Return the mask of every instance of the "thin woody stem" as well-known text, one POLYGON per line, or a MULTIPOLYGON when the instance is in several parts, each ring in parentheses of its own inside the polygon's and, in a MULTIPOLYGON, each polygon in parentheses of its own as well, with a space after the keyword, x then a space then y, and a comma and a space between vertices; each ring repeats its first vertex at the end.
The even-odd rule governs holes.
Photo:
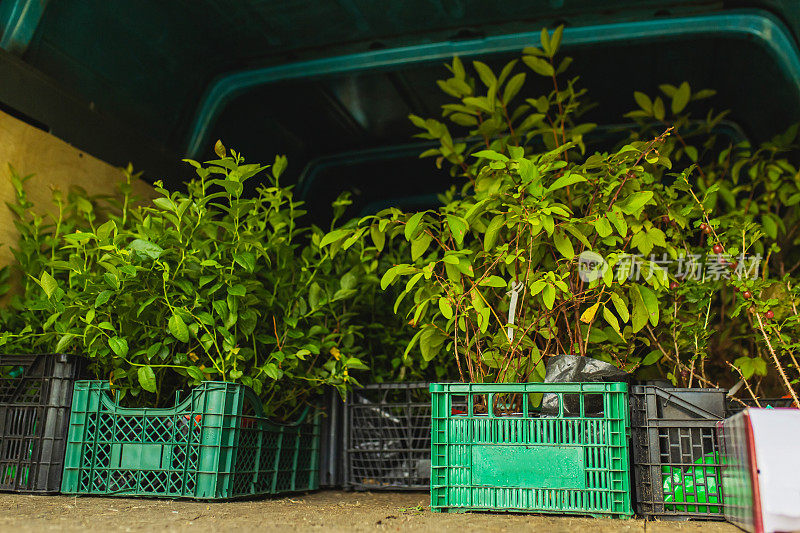
POLYGON ((796 407, 800 410, 800 400, 791 385, 781 364, 780 363, 766 332, 761 318, 760 313, 756 312, 755 315, 759 324, 760 329, 772 358, 775 365, 779 372, 785 386, 792 398, 796 407))
MULTIPOLYGON (((740 369, 729 362, 726 361, 726 364, 731 368, 738 373, 743 383, 751 397, 754 401, 757 407, 761 407, 760 403, 757 397, 747 381, 743 375, 740 369)), ((743 402, 740 403, 744 404, 743 402)))

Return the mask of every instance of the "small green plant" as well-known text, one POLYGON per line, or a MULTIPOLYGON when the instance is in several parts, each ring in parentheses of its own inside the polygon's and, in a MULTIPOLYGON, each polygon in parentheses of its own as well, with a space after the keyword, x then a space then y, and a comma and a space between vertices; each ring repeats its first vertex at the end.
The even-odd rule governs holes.
POLYGON ((595 356, 644 377, 665 376, 680 385, 708 385, 765 374, 768 358, 781 376, 775 384, 792 395, 799 377, 793 343, 757 322, 785 316, 782 327, 791 328, 796 316, 796 283, 768 278, 777 259, 782 277, 792 265, 793 253, 782 244, 795 237, 796 216, 790 206, 798 202, 796 170, 782 155, 795 140, 796 128, 753 151, 746 142, 728 142, 718 133, 727 113, 709 112, 702 121, 692 118, 689 104, 713 97, 713 90, 692 91, 687 83, 661 86, 662 95, 654 98, 636 92, 637 109, 627 115, 636 122, 612 151, 593 151, 589 139, 598 125, 581 121, 588 107, 577 77, 562 80, 572 60, 556 60, 562 31, 542 31, 540 47, 525 48, 521 61, 508 62, 498 75, 482 62, 474 60, 471 73, 457 57, 447 67, 451 76, 437 84, 453 101, 443 106, 442 120, 410 116, 421 137, 440 144, 422 154, 445 166, 463 184, 447 193, 443 208, 413 214, 390 209, 326 236, 322 245, 335 247, 355 239, 377 242, 407 240, 412 254, 383 272, 381 286, 402 288, 395 308, 411 300, 407 317, 419 330, 408 348, 417 347, 424 359, 434 359, 442 350, 457 362, 461 379, 480 382, 541 380, 546 356, 565 353, 595 356), (772 311, 779 298, 759 300, 750 316, 743 316, 744 301, 757 293, 766 298, 770 293, 786 295, 791 316, 772 311), (551 81, 552 91, 532 98, 522 92, 530 72, 551 81), (666 266, 694 262, 710 265, 698 278, 666 266), (766 259, 760 270, 752 266, 752 256, 766 259))
MULTIPOLYGON (((636 141, 615 152, 586 156, 583 136, 596 125, 578 122, 583 109, 582 93, 574 79, 546 95, 514 104, 528 74, 514 72, 517 62, 512 60, 497 77, 484 63, 473 62, 479 79, 470 77, 457 57, 449 67, 452 77, 439 85, 459 102, 443 106, 446 120, 470 129, 464 137, 480 139, 474 143, 455 141, 446 123, 412 116, 413 123, 424 130, 420 137, 438 140, 441 147, 424 154, 450 162, 453 175, 466 179, 460 194, 451 193, 445 206, 439 210, 406 215, 395 210, 362 221, 361 234, 400 236, 410 242, 413 263, 396 264, 385 273, 381 282, 385 288, 401 279, 408 280, 400 297, 414 299, 412 322, 422 327, 414 339, 425 359, 433 358, 442 348, 455 356, 462 378, 480 382, 540 380, 544 375, 543 356, 560 353, 601 354, 622 367, 632 369, 640 363, 642 329, 659 321, 658 295, 669 285, 668 275, 645 259, 635 259, 630 266, 646 273, 644 281, 615 280, 612 267, 624 260, 627 247, 676 255, 682 244, 652 222, 670 214, 663 197, 672 191, 657 181, 653 170, 672 167, 669 159, 659 152, 669 132, 647 142, 636 141), (583 251, 598 252, 610 268, 588 280, 581 280, 575 267, 583 251)), ((552 78, 566 69, 568 61, 556 66, 553 60, 560 38, 559 30, 550 38, 543 32, 542 48, 527 48, 522 61, 538 74, 552 78)), ((680 223, 685 227, 689 220, 681 216, 680 223)))
POLYGON ((5 313, 9 321, 2 338, 6 346, 53 351, 75 350, 89 358, 91 370, 124 394, 157 405, 171 401, 172 391, 210 379, 245 383, 262 396, 270 415, 289 416, 323 385, 331 385, 343 391, 357 382, 350 372, 368 368, 358 356, 358 326, 352 324, 348 304, 358 292, 355 272, 337 273, 330 256, 319 252, 320 229, 299 226, 302 207, 278 181, 287 160, 278 156, 271 168, 245 163, 242 156, 217 144, 219 159, 202 164, 191 161, 199 177, 187 184, 187 193, 170 192, 156 184, 159 195, 150 205, 137 206, 130 195, 130 171, 118 202, 104 210, 81 194, 66 204, 68 225, 61 214, 48 226, 31 214, 22 191, 15 209, 23 236, 16 256, 27 273, 25 294, 5 313), (265 181, 251 198, 243 195, 246 181, 257 176, 265 181), (38 320, 19 327, 33 313, 38 320), (26 304, 32 310, 20 312, 26 304))

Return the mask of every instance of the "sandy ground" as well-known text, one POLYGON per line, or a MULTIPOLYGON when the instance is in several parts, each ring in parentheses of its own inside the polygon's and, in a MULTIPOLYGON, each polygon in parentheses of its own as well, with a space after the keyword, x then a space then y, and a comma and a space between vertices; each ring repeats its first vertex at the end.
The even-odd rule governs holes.
POLYGON ((735 533, 741 530, 722 522, 645 522, 641 520, 619 520, 531 515, 475 513, 457 514, 431 513, 428 508, 428 495, 424 493, 363 493, 324 491, 319 493, 297 495, 287 498, 219 503, 181 501, 0 494, 0 531, 17 533, 48 531, 133 531, 175 532, 304 531, 419 531, 428 532, 457 531, 540 531, 550 533, 579 531, 656 533, 661 532, 684 532, 735 533))

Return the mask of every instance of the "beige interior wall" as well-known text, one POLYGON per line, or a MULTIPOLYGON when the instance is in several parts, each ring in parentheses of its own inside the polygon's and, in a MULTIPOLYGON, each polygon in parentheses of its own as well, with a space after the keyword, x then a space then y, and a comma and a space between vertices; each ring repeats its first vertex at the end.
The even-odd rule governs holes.
MULTIPOLYGON (((123 177, 121 170, 75 148, 53 136, 0 111, 0 265, 8 265, 13 258, 9 247, 16 244, 18 236, 11 212, 5 204, 14 200, 15 193, 9 179, 9 163, 22 176, 34 174, 25 187, 29 197, 37 210, 48 211, 52 209, 51 192, 54 187, 66 192, 73 185, 80 185, 90 194, 109 194, 115 192, 115 187, 123 177)), ((146 182, 140 181, 134 184, 134 193, 141 198, 154 198, 154 191, 146 182)))

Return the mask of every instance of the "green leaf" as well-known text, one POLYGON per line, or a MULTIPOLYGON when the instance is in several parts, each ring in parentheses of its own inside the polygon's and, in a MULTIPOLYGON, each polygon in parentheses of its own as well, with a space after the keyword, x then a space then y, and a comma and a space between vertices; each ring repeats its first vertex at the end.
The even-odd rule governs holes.
POLYGON ((447 264, 454 265, 458 265, 460 262, 459 257, 456 253, 447 252, 444 256, 442 260, 447 264))
POLYGON ((580 319, 583 322, 589 324, 594 320, 596 313, 600 306, 600 302, 596 302, 596 303, 588 308, 581 314, 580 319))
POLYGON ((678 114, 685 108, 689 101, 691 94, 690 87, 688 83, 684 81, 676 91, 672 98, 671 109, 673 114, 678 114))
POLYGON ((625 214, 632 215, 644 207, 645 204, 653 198, 653 191, 639 191, 633 193, 622 201, 616 204, 625 214))
POLYGON ((446 217, 447 223, 457 244, 461 245, 463 241, 469 226, 466 220, 455 215, 448 214, 446 217))
POLYGON ((661 359, 663 355, 660 350, 653 350, 647 354, 641 362, 641 366, 649 366, 657 363, 661 359))
POLYGON ((155 394, 157 386, 155 374, 153 370, 150 366, 143 366, 138 368, 138 379, 142 389, 155 394))
POLYGON ((232 254, 236 263, 243 267, 248 273, 254 272, 255 268, 255 256, 253 252, 240 252, 232 254))
POLYGON ((324 296, 323 292, 321 288, 318 283, 314 282, 309 286, 308 297, 308 302, 312 310, 319 308, 320 303, 324 296))
POLYGON ((674 85, 668 84, 661 84, 660 86, 659 84, 659 89, 667 96, 671 98, 672 98, 677 90, 677 89, 674 85))
POLYGON ((416 261, 420 257, 425 253, 433 239, 428 233, 422 233, 412 241, 411 246, 411 252, 412 260, 416 261))
POLYGON ((446 338, 433 327, 426 327, 423 331, 419 339, 420 349, 422 356, 425 361, 431 361, 439 352, 446 338))
POLYGON ((648 317, 652 326, 657 326, 659 319, 659 308, 658 299, 653 291, 649 288, 643 285, 638 285, 638 289, 641 294, 644 304, 648 313, 648 317))
POLYGON ((530 55, 523 56, 523 60, 528 67, 538 74, 547 77, 552 77, 555 73, 555 72, 551 64, 547 61, 541 58, 530 55))
POLYGON ((62 336, 59 340, 56 346, 55 351, 57 353, 62 353, 67 347, 70 343, 74 336, 73 334, 67 333, 62 336))
POLYGON ((450 320, 453 316, 453 310, 451 305, 449 301, 446 297, 440 297, 438 301, 438 305, 441 312, 445 319, 450 320))
POLYGON ((562 38, 564 27, 563 25, 559 25, 554 31, 550 38, 549 46, 550 52, 551 57, 555 55, 559 50, 562 38))
POLYGON ((345 362, 345 367, 351 370, 369 370, 369 367, 365 364, 359 359, 354 357, 349 357, 345 362))
POLYGON ((778 227, 774 220, 767 214, 762 216, 762 228, 765 234, 772 239, 776 239, 778 232, 778 227))
POLYGON ((484 286, 488 286, 498 288, 506 288, 508 284, 507 284, 506 280, 499 276, 494 275, 481 279, 479 285, 484 286))
POLYGON ((186 370, 190 377, 194 379, 195 381, 200 382, 207 380, 202 370, 195 366, 189 366, 186 370))
POLYGON ((491 69, 485 63, 478 61, 473 61, 473 65, 475 69, 478 73, 481 80, 487 88, 492 86, 498 81, 491 69))
POLYGON ((606 217, 599 217, 593 224, 595 229, 600 237, 603 238, 608 237, 613 231, 612 227, 610 223, 606 217))
POLYGON ((123 358, 127 356, 128 350, 128 345, 126 340, 117 336, 109 338, 108 342, 109 346, 116 355, 123 358))
POLYGON ((418 212, 411 216, 407 222, 404 231, 405 238, 410 242, 417 234, 417 229, 422 219, 426 212, 418 212))
POLYGON ((665 111, 663 101, 660 97, 657 97, 653 104, 653 114, 657 120, 664 120, 665 116, 665 111))
POLYGON ((45 293, 49 299, 58 287, 56 280, 46 271, 42 273, 40 280, 40 284, 45 293))
POLYGON ((119 290, 120 286, 120 282, 118 277, 114 274, 110 272, 106 272, 103 276, 106 282, 112 289, 119 290))
POLYGON ((378 251, 382 251, 385 245, 386 236, 385 232, 380 230, 378 226, 370 226, 370 235, 378 251))
POLYGON ((490 160, 506 162, 510 160, 508 157, 502 154, 492 150, 482 150, 472 154, 473 157, 489 159, 490 160))
POLYGON ((185 323, 181 317, 177 314, 173 314, 168 322, 168 327, 171 334, 177 339, 181 342, 185 343, 189 341, 189 331, 185 323))
POLYGON ((578 174, 568 173, 557 179, 549 186, 547 190, 552 192, 556 190, 576 183, 583 182, 587 181, 585 177, 578 174))
POLYGON ((738 367, 741 372, 744 379, 748 379, 751 378, 755 371, 752 358, 747 357, 741 357, 734 360, 734 365, 738 367))
POLYGON ((392 284, 404 268, 407 268, 407 265, 395 265, 385 272, 385 273, 382 277, 380 285, 382 290, 384 290, 391 284, 392 284))
POLYGON ((338 241, 342 239, 351 233, 351 230, 347 229, 339 229, 331 232, 325 235, 322 239, 319 246, 323 248, 328 245, 338 241))
POLYGON ((659 318, 659 309, 657 297, 648 287, 638 284, 631 287, 629 291, 631 300, 633 304, 632 326, 635 334, 641 330, 649 320, 653 327, 657 325, 659 318))
POLYGON ((641 295, 638 289, 638 285, 629 288, 631 303, 632 301, 633 307, 632 320, 631 324, 634 333, 638 333, 648 322, 648 312, 641 295))
POLYGON ((620 295, 616 293, 611 293, 611 299, 614 306, 617 312, 620 316, 624 322, 628 322, 630 317, 629 312, 626 305, 624 301, 620 295))
POLYGON ((282 377, 282 373, 280 369, 275 364, 270 362, 263 366, 264 373, 269 377, 274 380, 278 380, 282 377))
POLYGON ((590 249, 592 248, 591 244, 586 237, 578 228, 571 225, 563 225, 565 230, 572 235, 582 243, 586 248, 590 249))
POLYGON ((542 291, 542 297, 545 304, 548 309, 552 310, 555 301, 555 297, 556 293, 555 289, 551 284, 547 284, 542 291))
POLYGON ((652 111, 653 105, 648 95, 647 94, 637 91, 634 94, 634 98, 636 102, 648 115, 652 115, 652 111))
POLYGON ((170 198, 162 197, 153 200, 152 203, 157 206, 163 210, 170 211, 174 211, 174 204, 170 198))
POLYGON ((624 217, 620 210, 615 205, 611 212, 606 214, 606 216, 610 222, 614 225, 621 237, 625 237, 627 235, 628 227, 624 217))
MULTIPOLYGON (((486 97, 466 97, 461 100, 467 106, 471 106, 478 107, 479 109, 488 113, 492 113, 494 110, 494 100, 490 100, 486 97)), ((490 91, 491 94, 491 88, 490 91)))
POLYGON ((111 296, 112 296, 113 292, 109 290, 104 290, 99 293, 95 300, 94 306, 97 308, 102 306, 107 303, 111 296))
POLYGON ((603 316, 606 321, 614 330, 622 338, 622 333, 620 330, 619 322, 617 318, 610 309, 604 306, 603 309, 603 316))
POLYGON ((279 178, 288 165, 288 159, 286 156, 276 155, 274 162, 272 166, 272 173, 275 178, 279 178))
POLYGON ((490 222, 484 234, 484 251, 490 251, 496 245, 499 230, 504 224, 506 219, 504 215, 496 215, 490 222))
POLYGON ((504 104, 508 104, 518 93, 524 84, 526 76, 526 73, 519 73, 511 78, 508 82, 504 90, 502 100, 504 104))
POLYGON ((575 253, 571 241, 565 233, 559 230, 555 232, 554 237, 554 242, 556 247, 562 256, 569 260, 573 260, 575 253))
POLYGON ((138 255, 147 257, 153 260, 158 259, 164 252, 163 248, 156 244, 146 240, 140 239, 136 239, 128 245, 128 249, 138 255))
POLYGON ((477 311, 477 322, 481 333, 485 333, 488 329, 490 316, 490 308, 483 308, 479 311, 477 311))
POLYGON ((107 240, 110 235, 116 228, 116 224, 113 220, 109 220, 97 228, 96 234, 101 241, 107 240))
POLYGON ((235 285, 227 287, 227 293, 233 296, 238 296, 242 297, 246 295, 246 288, 241 284, 235 284, 235 285))

